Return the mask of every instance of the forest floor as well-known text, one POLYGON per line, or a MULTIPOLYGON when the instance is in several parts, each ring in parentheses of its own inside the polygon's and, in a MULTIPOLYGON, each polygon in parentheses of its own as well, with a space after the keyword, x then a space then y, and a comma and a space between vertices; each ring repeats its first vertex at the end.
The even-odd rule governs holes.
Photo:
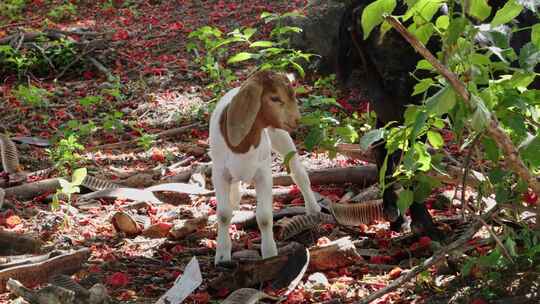
MULTIPOLYGON (((93 176, 134 188, 144 188, 166 180, 178 181, 188 172, 186 182, 204 187, 209 180, 205 171, 195 171, 208 162, 208 103, 217 97, 207 87, 210 81, 195 62, 193 54, 185 50, 189 33, 204 25, 216 26, 225 33, 242 26, 261 28, 261 38, 268 33, 268 27, 258 18, 262 12, 285 12, 306 7, 306 0, 284 1, 78 1, 76 12, 56 22, 48 13, 63 1, 29 1, 16 21, 0 23, 0 40, 21 30, 26 32, 43 31, 46 27, 69 32, 78 27, 104 34, 105 46, 99 50, 104 69, 100 70, 87 60, 80 60, 64 72, 61 67, 49 68, 41 76, 29 73, 19 79, 16 75, 2 75, 0 86, 0 127, 11 136, 30 137, 47 148, 28 141, 17 145, 22 168, 29 173, 56 165, 51 156, 58 147, 46 146, 57 136, 67 136, 66 125, 78 124, 71 129, 82 134, 84 126, 93 130, 81 140, 84 146, 79 163, 93 176), (36 106, 25 103, 14 92, 21 81, 46 90, 47 103, 36 106), (178 130, 171 136, 158 136, 146 146, 143 135, 156 134, 168 130, 178 130), (100 101, 85 107, 80 100, 91 101, 91 96, 98 96, 100 101), (110 75, 118 76, 119 82, 110 81, 110 75)), ((115 303, 154 303, 170 288, 192 258, 196 256, 202 275, 202 283, 184 303, 220 303, 232 290, 215 283, 224 270, 213 266, 216 241, 215 197, 208 195, 163 195, 164 204, 146 204, 133 209, 132 201, 124 199, 100 199, 75 208, 63 201, 56 210, 51 210, 51 191, 25 199, 7 198, 0 216, 0 225, 4 231, 32 234, 43 242, 43 248, 65 250, 85 247, 90 249, 90 258, 74 276, 86 288, 97 282, 103 283, 115 303), (129 236, 116 230, 113 224, 116 215, 129 209, 140 222, 146 220, 152 229, 129 236), (203 223, 177 237, 171 237, 169 231, 186 220, 201 219, 203 223)), ((333 223, 322 224, 278 244, 283 247, 294 241, 311 248, 348 236, 357 247, 354 261, 336 261, 334 266, 308 269, 296 286, 286 296, 287 288, 272 288, 272 281, 253 286, 271 295, 282 297, 281 303, 353 303, 384 287, 431 255, 444 244, 456 239, 467 226, 459 221, 460 209, 441 202, 442 198, 456 194, 454 185, 437 188, 428 200, 430 211, 449 234, 447 242, 441 243, 411 235, 409 231, 391 233, 387 221, 374 221, 368 225, 344 226, 333 223)), ((459 276, 460 263, 449 257, 418 275, 416 279, 385 295, 372 303, 488 303, 487 298, 518 297, 538 285, 538 272, 524 270, 493 284, 478 267, 467 277, 459 276)), ((352 158, 340 153, 331 160, 326 153, 301 151, 301 157, 308 170, 318 169, 371 166, 365 159, 352 158)), ((351 180, 340 184, 314 185, 312 189, 332 202, 345 201, 364 190, 366 185, 351 180)), ((260 236, 256 226, 243 223, 231 227, 234 251, 259 250, 260 236)), ((275 186, 284 193, 274 201, 274 212, 304 204, 296 186, 275 186)), ((483 230, 461 250, 471 256, 478 256, 493 246, 488 232, 483 230)), ((339 91, 338 97, 359 108, 363 101, 360 97, 339 91)), ((252 212, 255 207, 254 197, 245 196, 241 203, 241 210, 252 212)), ((63 175, 57 170, 29 178, 25 183, 63 175)), ((299 81, 312 92, 316 75, 310 75, 299 81)), ((14 296, 5 290, 0 296, 0 304, 14 301, 14 296)), ((241 81, 247 74, 249 66, 245 65, 234 71, 241 81)), ((273 165, 275 175, 286 171, 277 157, 273 165)), ((71 147, 68 142, 66 151, 55 151, 58 159, 71 147)), ((449 139, 450 152, 457 145, 449 139)), ((72 39, 79 40, 81 35, 69 34, 72 39)), ((300 149, 302 131, 296 138, 300 149)), ((259 272, 269 271, 263 263, 259 272)))

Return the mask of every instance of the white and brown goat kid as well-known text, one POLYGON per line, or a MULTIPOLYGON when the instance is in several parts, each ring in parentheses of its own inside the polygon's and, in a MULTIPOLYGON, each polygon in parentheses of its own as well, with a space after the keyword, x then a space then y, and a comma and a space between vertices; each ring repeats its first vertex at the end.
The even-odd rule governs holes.
MULTIPOLYGON (((293 88, 285 75, 269 71, 260 71, 251 76, 241 87, 232 89, 221 98, 211 116, 209 133, 210 153, 213 162, 212 169, 212 178, 216 193, 218 224, 217 246, 215 263, 231 261, 231 240, 229 234, 229 227, 232 216, 233 209, 237 209, 240 199, 239 182, 255 182, 257 197, 256 219, 261 233, 261 248, 263 259, 277 255, 277 248, 273 236, 272 191, 271 150, 277 151, 283 157, 296 148, 288 132, 296 128, 300 115, 293 88)), ((296 153, 289 161, 291 176, 302 192, 308 215, 321 211, 313 193, 308 176, 296 153)))

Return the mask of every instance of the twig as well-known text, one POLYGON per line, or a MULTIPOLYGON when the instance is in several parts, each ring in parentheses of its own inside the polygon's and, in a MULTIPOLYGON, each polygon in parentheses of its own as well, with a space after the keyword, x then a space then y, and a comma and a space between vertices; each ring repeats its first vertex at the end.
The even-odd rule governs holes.
POLYGON ((106 75, 107 79, 109 82, 113 82, 114 80, 114 78, 110 71, 101 63, 96 59, 90 56, 87 56, 87 59, 101 72, 106 75))
MULTIPOLYGON (((155 134, 156 138, 163 138, 172 137, 180 134, 190 130, 195 127, 199 126, 201 124, 199 123, 194 123, 189 125, 168 130, 155 134)), ((92 147, 90 150, 105 149, 110 149, 122 147, 134 144, 140 139, 138 138, 127 141, 119 142, 118 143, 106 144, 92 147)))
MULTIPOLYGON (((540 195, 540 184, 535 177, 531 173, 522 161, 516 148, 509 137, 500 126, 498 120, 492 115, 487 123, 486 128, 487 133, 493 138, 499 147, 504 151, 506 163, 515 171, 520 178, 527 182, 529 186, 536 194, 540 195)), ((388 16, 384 19, 405 38, 418 53, 419 53, 448 81, 454 89, 461 97, 467 105, 471 106, 470 95, 465 86, 454 73, 449 70, 433 56, 430 51, 393 16, 388 16)), ((540 214, 536 215, 540 218, 540 214)))
POLYGON ((469 149, 469 151, 466 156, 463 167, 464 173, 462 179, 461 204, 462 202, 462 217, 464 221, 465 219, 465 211, 467 207, 465 200, 466 181, 469 173, 471 156, 472 156, 473 149, 477 143, 481 135, 477 134, 473 140, 469 149))
POLYGON ((514 261, 507 249, 504 245, 500 239, 493 230, 481 217, 475 216, 476 219, 482 223, 484 227, 485 227, 495 240, 497 244, 501 247, 502 252, 505 257, 513 263, 514 263, 514 261))
POLYGON ((62 71, 54 78, 57 79, 58 79, 62 77, 66 71, 88 54, 95 50, 95 48, 91 48, 87 50, 85 50, 80 54, 72 61, 62 69, 62 71))
MULTIPOLYGON (((439 261, 452 251, 461 247, 466 244, 469 239, 473 237, 476 232, 484 225, 479 221, 475 221, 469 229, 458 239, 450 244, 442 248, 420 265, 416 266, 408 272, 404 274, 386 287, 379 290, 373 293, 355 304, 367 304, 376 299, 388 293, 393 291, 419 274, 438 262, 439 261)), ((497 206, 486 213, 482 218, 487 219, 491 217, 498 209, 497 206)))

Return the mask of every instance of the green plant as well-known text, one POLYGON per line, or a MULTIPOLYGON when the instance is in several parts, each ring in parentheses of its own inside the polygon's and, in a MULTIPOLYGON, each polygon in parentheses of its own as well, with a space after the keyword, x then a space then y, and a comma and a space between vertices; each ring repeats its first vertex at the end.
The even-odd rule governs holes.
POLYGON ((304 139, 304 144, 307 150, 312 150, 318 147, 328 151, 332 159, 336 154, 336 148, 337 144, 345 142, 349 143, 353 143, 357 141, 359 136, 356 130, 357 119, 354 116, 350 117, 348 113, 344 112, 340 113, 344 108, 337 102, 335 98, 316 95, 312 95, 307 98, 300 98, 304 112, 301 121, 302 125, 307 127, 309 131, 304 139), (331 113, 330 109, 337 110, 331 113))
POLYGON ((51 9, 47 15, 48 16, 52 19, 56 21, 60 21, 65 19, 69 19, 73 17, 77 12, 77 8, 74 4, 70 2, 69 2, 64 3, 64 4, 56 6, 52 9, 51 9))
MULTIPOLYGON (((187 51, 195 53, 195 60, 200 66, 202 71, 208 75, 211 81, 211 83, 207 86, 214 91, 217 95, 221 93, 227 88, 229 83, 236 79, 233 73, 230 69, 224 67, 223 61, 227 53, 227 49, 223 47, 230 43, 235 42, 230 38, 224 38, 222 32, 216 28, 208 26, 204 26, 192 32, 188 37, 190 40, 186 46, 187 51)), ((246 36, 253 35, 248 32, 243 33, 246 36)))
POLYGON ((57 168, 61 173, 65 173, 69 169, 75 168, 83 162, 83 158, 78 154, 84 150, 84 146, 79 143, 79 137, 75 134, 71 134, 64 138, 60 139, 52 148, 46 150, 49 157, 53 160, 55 168, 57 168))
POLYGON ((49 73, 51 69, 55 70, 60 67, 68 65, 74 60, 76 52, 74 43, 72 41, 65 39, 51 40, 45 36, 36 38, 39 43, 35 43, 33 48, 15 50, 15 49, 8 45, 4 45, 0 46, 0 73, 16 73, 20 77, 30 72, 40 75, 45 75, 49 73))
MULTIPOLYGON (((540 58, 532 57, 531 50, 540 47, 532 42, 526 44, 520 51, 521 60, 511 51, 500 53, 498 58, 491 56, 496 47, 508 50, 508 36, 498 32, 499 39, 492 48, 487 48, 475 42, 474 37, 479 31, 470 20, 453 15, 441 16, 432 21, 434 13, 443 2, 421 9, 427 0, 422 0, 410 6, 406 14, 400 17, 404 21, 413 21, 408 29, 424 43, 431 39, 440 39, 443 51, 438 56, 443 56, 448 68, 467 84, 467 88, 471 94, 471 108, 460 102, 455 92, 442 76, 436 75, 421 79, 414 89, 414 94, 423 94, 425 102, 421 105, 409 107, 405 114, 405 122, 403 126, 388 126, 385 131, 374 131, 368 136, 370 143, 384 137, 387 141, 387 147, 390 153, 399 149, 404 150, 402 162, 395 174, 414 193, 414 176, 432 169, 432 158, 427 150, 427 143, 437 150, 445 144, 440 133, 447 123, 441 117, 448 114, 451 118, 450 129, 460 136, 466 137, 461 149, 470 148, 474 138, 480 136, 491 161, 497 162, 502 154, 494 142, 485 136, 483 132, 492 114, 498 118, 516 145, 523 141, 528 133, 537 134, 538 119, 540 112, 537 95, 534 90, 528 90, 527 86, 534 80, 535 74, 531 67, 531 62, 539 62, 540 58), (427 94, 428 88, 438 88, 438 93, 431 96, 427 94), (519 69, 509 66, 514 61, 519 61, 519 69), (427 135, 427 142, 420 139, 427 135), (419 28, 430 29, 425 31, 419 28)), ((366 37, 373 27, 382 23, 384 28, 388 26, 382 17, 384 12, 391 13, 396 5, 394 0, 379 0, 367 7, 363 15, 372 17, 361 19, 366 37)), ((537 135, 534 140, 522 148, 521 155, 531 170, 538 172, 540 165, 540 160, 537 153, 530 153, 540 140, 537 135)), ((484 6, 473 6, 467 13, 477 16, 483 21, 491 9, 488 4, 484 6)), ((417 66, 417 71, 435 72, 433 68, 426 60, 420 60, 417 66)), ((509 22, 512 18, 506 17, 492 20, 492 25, 509 22)), ((496 13, 500 16, 510 13, 505 7, 496 13)), ((401 207, 406 208, 413 200, 404 201, 401 207)), ((519 193, 508 193, 507 198, 519 196, 519 193)), ((515 176, 514 183, 520 179, 515 176)))
POLYGON ((153 134, 149 134, 143 133, 137 140, 137 145, 145 150, 147 150, 151 148, 156 138, 157 137, 153 134))
POLYGON ((112 113, 105 113, 101 116, 103 116, 103 128, 107 131, 113 131, 120 132, 124 130, 124 126, 122 121, 121 119, 124 115, 125 114, 119 111, 115 111, 112 113))
POLYGON ((87 174, 86 168, 80 168, 73 171, 72 178, 71 182, 68 181, 62 178, 58 178, 59 183, 61 188, 57 190, 53 197, 52 206, 51 206, 53 210, 58 210, 60 205, 60 201, 59 197, 66 195, 68 202, 71 202, 71 198, 72 194, 80 192, 80 186, 84 180, 87 174))
POLYGON ((0 4, 0 15, 6 17, 11 20, 19 19, 22 12, 25 9, 26 5, 26 0, 3 0, 0 4))
POLYGON ((247 43, 249 48, 257 51, 255 52, 240 52, 229 58, 227 62, 231 64, 253 59, 257 61, 261 70, 270 69, 285 71, 292 69, 298 72, 301 77, 304 77, 305 73, 304 69, 301 64, 309 61, 314 54, 306 53, 291 47, 289 35, 292 33, 299 33, 303 29, 296 27, 282 25, 284 19, 293 16, 301 16, 299 13, 291 12, 279 14, 265 12, 260 15, 265 23, 276 23, 270 34, 270 40, 250 41, 250 37, 255 33, 255 29, 249 29, 251 34, 242 36, 240 30, 236 30, 229 34, 234 38, 238 36, 241 39, 235 40, 247 43))
POLYGON ((32 85, 27 86, 23 85, 19 85, 13 92, 14 96, 18 99, 24 104, 28 106, 37 107, 43 107, 49 104, 48 97, 52 94, 44 89, 36 87, 32 85))

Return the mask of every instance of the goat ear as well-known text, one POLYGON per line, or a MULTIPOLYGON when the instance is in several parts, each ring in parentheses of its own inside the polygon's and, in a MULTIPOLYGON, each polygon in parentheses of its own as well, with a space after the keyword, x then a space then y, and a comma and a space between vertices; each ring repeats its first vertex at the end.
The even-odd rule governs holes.
POLYGON ((254 79, 250 79, 242 86, 237 94, 233 98, 227 110, 227 135, 229 142, 232 146, 238 146, 250 131, 255 121, 260 108, 261 108, 261 101, 263 90, 263 85, 254 79))

